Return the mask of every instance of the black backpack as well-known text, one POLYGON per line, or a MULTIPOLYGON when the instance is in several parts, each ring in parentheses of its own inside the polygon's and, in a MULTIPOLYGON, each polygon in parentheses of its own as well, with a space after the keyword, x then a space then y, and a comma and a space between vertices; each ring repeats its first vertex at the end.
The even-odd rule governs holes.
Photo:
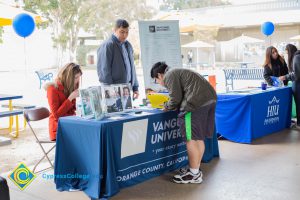
POLYGON ((4 179, 4 178, 0 176, 0 199, 3 200, 10 200, 9 194, 9 190, 6 179, 4 179))

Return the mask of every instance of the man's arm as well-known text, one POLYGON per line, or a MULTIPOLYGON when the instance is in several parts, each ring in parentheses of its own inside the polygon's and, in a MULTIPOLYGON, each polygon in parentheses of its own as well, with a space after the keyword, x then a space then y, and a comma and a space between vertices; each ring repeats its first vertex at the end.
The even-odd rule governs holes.
POLYGON ((170 100, 166 103, 165 104, 165 108, 168 110, 173 110, 177 109, 180 105, 182 101, 183 97, 183 93, 179 77, 173 74, 169 74, 169 76, 164 79, 165 83, 166 86, 169 92, 170 100))
POLYGON ((99 47, 97 54, 98 59, 97 60, 97 71, 100 84, 101 83, 109 84, 113 84, 112 75, 112 70, 113 52, 113 44, 107 43, 99 47))
POLYGON ((131 63, 132 71, 132 86, 133 92, 138 92, 138 89, 139 85, 138 80, 136 75, 136 71, 134 61, 134 53, 132 45, 128 42, 127 45, 127 51, 128 51, 131 63))

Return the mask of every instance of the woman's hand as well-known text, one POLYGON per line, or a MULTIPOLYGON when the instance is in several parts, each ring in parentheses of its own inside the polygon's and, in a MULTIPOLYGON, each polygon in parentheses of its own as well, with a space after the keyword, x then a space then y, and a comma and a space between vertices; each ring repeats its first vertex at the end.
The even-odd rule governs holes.
POLYGON ((281 76, 278 78, 282 81, 286 80, 286 77, 285 76, 281 76))
POLYGON ((79 96, 79 90, 77 89, 75 90, 69 95, 68 99, 71 101, 74 99, 77 99, 75 98, 79 96))

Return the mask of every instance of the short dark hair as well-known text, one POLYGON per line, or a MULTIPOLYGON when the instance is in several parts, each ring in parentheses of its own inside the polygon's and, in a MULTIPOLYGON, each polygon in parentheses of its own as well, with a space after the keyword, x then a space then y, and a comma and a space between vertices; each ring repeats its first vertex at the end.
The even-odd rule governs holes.
POLYGON ((124 19, 118 19, 115 24, 115 28, 122 28, 120 27, 124 28, 128 28, 129 27, 129 23, 124 19))
POLYGON ((126 88, 129 92, 130 91, 129 87, 125 86, 124 88, 123 86, 123 92, 126 88))
POLYGON ((155 63, 152 67, 151 72, 151 78, 158 78, 158 73, 163 74, 164 74, 166 69, 169 66, 164 62, 159 62, 155 63))

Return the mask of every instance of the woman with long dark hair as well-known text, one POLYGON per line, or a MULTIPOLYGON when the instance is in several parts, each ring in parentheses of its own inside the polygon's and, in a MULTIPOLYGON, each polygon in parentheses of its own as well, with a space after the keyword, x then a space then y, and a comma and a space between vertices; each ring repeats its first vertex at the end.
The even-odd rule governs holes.
MULTIPOLYGON (((266 53, 265 61, 264 66, 264 78, 268 84, 269 85, 274 85, 274 83, 271 77, 271 76, 278 77, 288 74, 288 69, 285 60, 279 55, 277 50, 275 47, 271 46, 267 48, 266 53)), ((287 82, 289 81, 284 81, 284 85, 287 85, 287 82)))
POLYGON ((286 50, 288 54, 289 66, 291 66, 290 69, 291 67, 289 74, 280 77, 281 80, 288 81, 288 80, 292 81, 292 89, 296 107, 297 126, 299 127, 300 125, 300 51, 298 50, 297 50, 296 46, 292 45, 293 44, 289 44, 286 46, 286 50))
POLYGON ((297 47, 295 45, 291 44, 287 44, 285 50, 288 56, 288 65, 289 73, 293 72, 293 68, 292 63, 294 56, 295 52, 297 51, 297 47))

